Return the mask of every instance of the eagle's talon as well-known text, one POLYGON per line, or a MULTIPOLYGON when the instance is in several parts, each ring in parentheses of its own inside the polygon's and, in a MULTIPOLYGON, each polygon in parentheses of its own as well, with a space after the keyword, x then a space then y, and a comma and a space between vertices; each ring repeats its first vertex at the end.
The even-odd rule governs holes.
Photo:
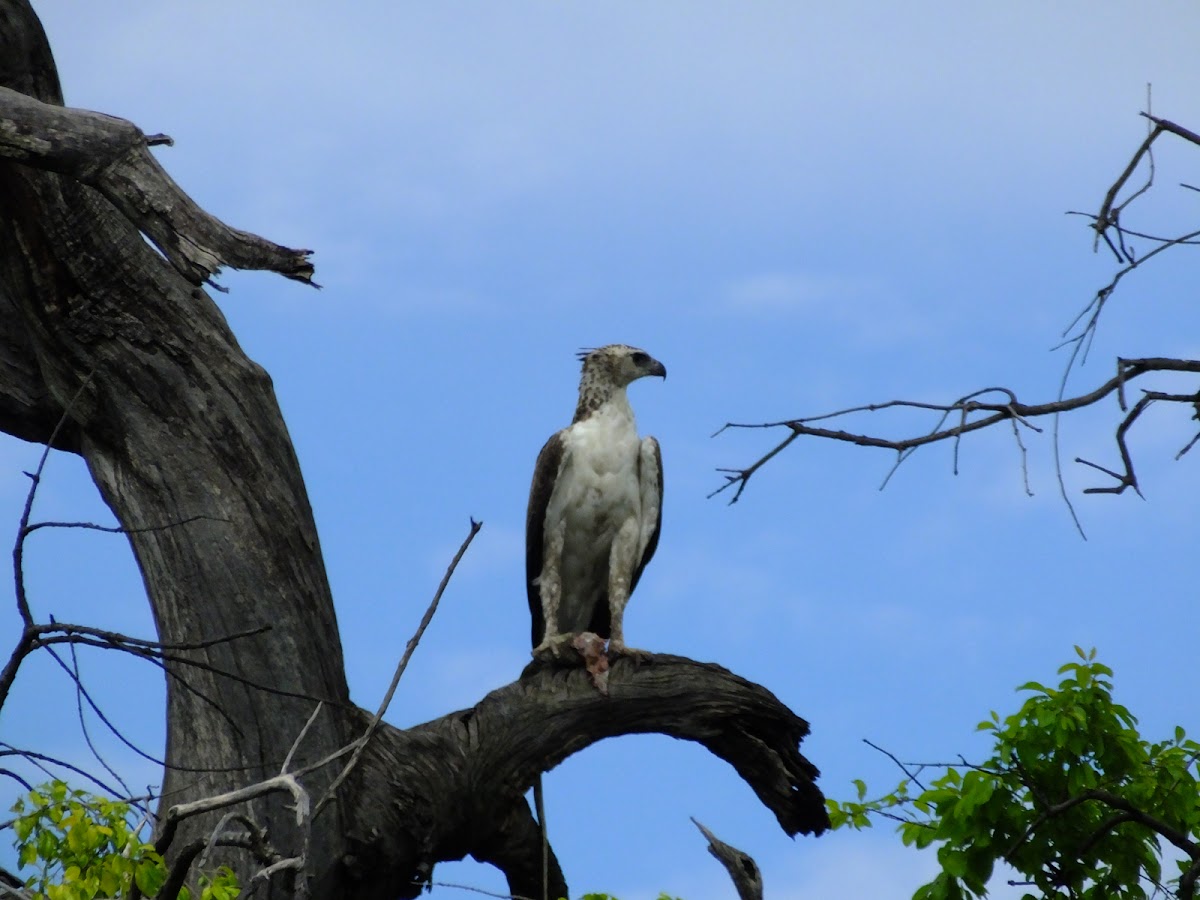
POLYGON ((638 664, 643 664, 652 661, 654 654, 650 651, 626 646, 623 641, 615 640, 610 640, 607 652, 610 661, 615 661, 622 658, 630 660, 638 664))
POLYGON ((572 643, 575 635, 571 634, 558 634, 544 640, 538 647, 534 648, 531 654, 534 659, 543 662, 554 662, 558 663, 578 661, 578 652, 572 643))

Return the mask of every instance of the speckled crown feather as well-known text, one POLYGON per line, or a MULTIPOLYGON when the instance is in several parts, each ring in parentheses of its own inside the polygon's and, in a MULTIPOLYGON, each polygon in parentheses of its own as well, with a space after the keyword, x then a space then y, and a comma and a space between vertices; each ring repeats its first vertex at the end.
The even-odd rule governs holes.
POLYGON ((582 371, 579 389, 579 398, 573 421, 577 422, 589 415, 611 398, 615 391, 625 387, 630 382, 621 375, 621 362, 635 353, 645 353, 638 348, 622 344, 611 344, 599 348, 581 349, 577 355, 582 362, 582 371))

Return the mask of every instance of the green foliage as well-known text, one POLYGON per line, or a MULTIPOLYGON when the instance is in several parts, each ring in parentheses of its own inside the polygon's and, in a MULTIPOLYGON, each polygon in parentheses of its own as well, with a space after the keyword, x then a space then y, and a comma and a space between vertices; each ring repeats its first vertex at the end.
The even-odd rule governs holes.
MULTIPOLYGON (((163 860, 151 844, 141 840, 136 829, 130 826, 129 804, 70 789, 64 782, 55 780, 39 786, 13 804, 15 843, 21 868, 31 867, 36 871, 24 882, 37 900, 94 900, 127 896, 135 884, 147 898, 157 895, 169 875, 163 860)), ((234 900, 241 891, 236 877, 228 867, 221 867, 212 876, 200 875, 201 900, 234 900)), ((190 892, 184 887, 176 900, 189 900, 190 892)))
MULTIPOLYGON (((617 898, 605 893, 589 893, 581 896, 580 900, 617 900, 617 898)), ((672 898, 666 892, 661 892, 656 900, 679 900, 679 898, 672 898)))
MULTIPOLYGON (((220 866, 213 875, 200 874, 198 881, 201 891, 201 900, 234 900, 240 895, 241 891, 236 874, 227 866, 220 866)), ((186 900, 186 888, 181 892, 180 897, 186 900)))
POLYGON ((834 828, 865 829, 879 814, 897 821, 903 843, 920 848, 935 846, 942 873, 914 893, 914 900, 956 900, 983 896, 996 863, 1002 861, 1016 870, 1033 891, 1023 897, 1067 897, 1085 900, 1145 900, 1161 885, 1177 891, 1180 877, 1197 861, 1189 858, 1178 864, 1178 875, 1163 879, 1160 841, 1186 842, 1200 842, 1200 783, 1197 768, 1200 746, 1177 727, 1171 740, 1149 744, 1137 732, 1135 716, 1112 699, 1112 671, 1076 646, 1078 659, 1058 669, 1065 678, 1054 688, 1030 681, 1018 688, 1031 694, 1017 712, 1003 719, 994 712, 976 727, 994 735, 993 755, 980 765, 951 766, 925 784, 918 783, 921 772, 905 769, 908 776, 891 792, 870 800, 865 782, 855 780, 856 800, 827 802, 834 828))

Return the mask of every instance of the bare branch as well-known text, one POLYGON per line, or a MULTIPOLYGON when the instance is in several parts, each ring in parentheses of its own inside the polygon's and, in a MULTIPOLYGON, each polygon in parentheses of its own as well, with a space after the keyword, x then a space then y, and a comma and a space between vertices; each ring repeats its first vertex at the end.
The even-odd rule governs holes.
POLYGON ((911 771, 907 764, 903 763, 891 752, 877 745, 868 739, 862 738, 863 742, 872 748, 888 757, 906 776, 911 781, 919 788, 923 791, 927 790, 926 786, 921 782, 917 774, 911 771))
MULTIPOLYGON (((755 472, 788 446, 798 437, 800 433, 794 432, 748 468, 744 469, 717 469, 726 474, 726 483, 708 495, 709 499, 721 492, 735 483, 739 485, 734 495, 729 501, 730 505, 737 502, 745 488, 750 478, 755 472)), ((742 427, 728 423, 726 427, 742 427)))
POLYGON ((318 702, 311 715, 298 735, 283 762, 281 769, 281 774, 286 774, 295 753, 302 743, 304 738, 324 706, 323 702, 318 702))
POLYGON ((168 848, 180 822, 190 817, 247 801, 274 792, 290 792, 295 802, 296 823, 302 826, 309 817, 310 802, 307 792, 292 775, 283 774, 237 790, 170 807, 165 817, 162 832, 155 844, 155 849, 161 854, 168 848))
MULTIPOLYGON (((789 436, 745 469, 725 469, 727 482, 709 496, 739 484, 734 500, 743 492, 750 476, 799 436, 820 437, 864 446, 891 450, 903 455, 925 445, 962 436, 1006 421, 1040 432, 1030 420, 1059 414, 1092 405, 1123 389, 1126 383, 1151 372, 1177 372, 1200 373, 1200 360, 1164 358, 1118 359, 1117 374, 1088 393, 1039 404, 1022 404, 1008 388, 987 388, 947 404, 899 400, 851 408, 815 416, 764 424, 727 423, 726 428, 787 428, 789 436), (936 411, 943 414, 934 430, 908 438, 890 439, 868 434, 813 426, 809 423, 861 412, 871 412, 894 408, 907 408, 936 411), (985 402, 975 398, 990 392, 1003 392, 1006 396, 1006 402, 985 402), (945 428, 946 417, 958 413, 956 424, 945 428)), ((1150 401, 1144 398, 1125 419, 1116 435, 1124 459, 1129 454, 1124 442, 1125 434, 1150 401)), ((1153 393, 1150 398, 1195 403, 1200 395, 1172 395, 1153 393)), ((1110 487, 1103 492, 1115 492, 1110 487)))
MULTIPOLYGON (((5 776, 16 781, 24 787, 26 791, 30 791, 34 789, 29 782, 12 770, 5 768, 0 768, 0 776, 5 776)), ((0 830, 8 826, 11 823, 0 823, 0 830)))
MULTIPOLYGON (((196 649, 267 632, 272 626, 264 625, 230 636, 199 641, 164 644, 135 639, 115 633, 78 625, 62 626, 54 623, 46 626, 35 626, 27 642, 29 646, 17 648, 25 655, 37 648, 63 643, 71 643, 125 652, 163 667, 169 676, 191 689, 178 673, 166 667, 164 663, 173 662, 218 675, 272 695, 332 704, 343 709, 355 708, 351 704, 275 687, 196 659, 169 652, 159 648, 171 648, 196 649), (42 637, 38 636, 45 630, 65 630, 69 633, 42 637)), ((0 680, 0 701, 10 685, 0 680)))
POLYGON ((1156 124, 1133 155, 1125 169, 1117 179, 1110 187, 1103 200, 1099 211, 1096 216, 1097 240, 1108 226, 1115 223, 1113 211, 1116 197, 1140 164, 1142 157, 1148 154, 1154 141, 1164 129, 1160 125, 1156 124))
MULTIPOLYGON (((1092 404, 1116 390, 1120 407, 1125 412, 1124 382, 1150 371, 1200 371, 1200 362, 1192 360, 1119 360, 1117 378, 1091 392, 1070 398, 1065 394, 1068 374, 1088 357, 1103 310, 1125 276, 1170 248, 1200 244, 1200 229, 1169 239, 1125 228, 1121 215, 1155 184, 1154 143, 1164 134, 1172 134, 1200 147, 1198 133, 1145 111, 1149 131, 1118 177, 1108 189, 1096 214, 1070 213, 1089 217, 1097 248, 1103 239, 1121 265, 1106 285, 1100 288, 1062 333, 1061 347, 1071 348, 1055 401, 1031 406, 1019 403, 1011 390, 991 387, 946 405, 899 400, 856 407, 822 415, 758 424, 727 423, 717 434, 729 428, 786 428, 789 433, 746 468, 718 468, 725 480, 709 497, 735 487, 731 503, 738 501, 752 475, 800 436, 813 436, 895 451, 896 457, 881 486, 885 486, 898 468, 919 447, 946 439, 954 442, 953 469, 957 475, 959 446, 963 435, 1009 421, 1020 454, 1023 482, 1027 495, 1033 494, 1028 479, 1028 456, 1017 423, 1036 429, 1027 419, 1047 414, 1054 417, 1053 441, 1055 469, 1060 492, 1081 535, 1083 530, 1065 485, 1059 441, 1059 417, 1064 413, 1092 404), (935 411, 942 414, 930 432, 910 437, 895 439, 817 426, 815 422, 856 413, 871 412, 896 407, 935 411), (1156 246, 1139 257, 1127 242, 1127 236, 1151 240, 1156 246), (1145 181, 1121 199, 1143 162, 1149 166, 1145 181), (1008 395, 1008 404, 984 402, 977 398, 991 391, 1002 391, 1008 395)), ((1116 441, 1124 472, 1118 472, 1084 460, 1076 460, 1113 477, 1117 484, 1088 488, 1085 493, 1121 493, 1130 486, 1141 495, 1125 435, 1150 403, 1144 400, 1117 426, 1116 441)), ((1177 396, 1171 401, 1196 403, 1196 399, 1177 396)), ((1200 439, 1199 435, 1178 454, 1182 456, 1200 439)), ((1153 399, 1168 399, 1164 394, 1153 399)))
MULTIPOLYGON (((67 404, 46 443, 34 473, 26 473, 31 480, 30 486, 19 522, 18 533, 13 550, 13 571, 16 589, 16 599, 20 616, 27 630, 33 626, 33 619, 26 594, 23 567, 23 549, 35 496, 51 450, 59 433, 69 419, 72 408, 91 383, 92 375, 88 375, 67 404)), ((0 693, 0 707, 7 693, 6 686, 0 693)), ((0 683, 8 684, 11 680, 0 679, 0 683)), ((0 87, 0 91, 8 90, 0 87)))
POLYGON ((1060 803, 1047 806, 1035 821, 1031 823, 1024 833, 1008 852, 1009 856, 1026 841, 1043 823, 1084 803, 1097 801, 1121 812, 1122 816, 1109 820, 1112 827, 1125 821, 1132 821, 1147 827, 1179 849, 1195 862, 1200 863, 1200 845, 1190 839, 1188 835, 1158 818, 1150 815, 1124 798, 1105 790, 1089 789, 1060 803))
POLYGON ((23 887, 23 883, 10 873, 0 868, 0 900, 33 900, 34 895, 23 887))
POLYGON ((117 797, 121 796, 121 792, 84 769, 56 758, 37 752, 18 748, 5 742, 0 742, 0 757, 17 756, 29 762, 51 778, 59 777, 46 766, 56 766, 74 773, 91 782, 111 796, 117 797))
POLYGON ((80 674, 78 659, 74 646, 70 646, 71 666, 68 670, 64 663, 53 650, 49 651, 52 657, 66 670, 75 683, 78 721, 86 743, 93 756, 109 774, 120 784, 124 791, 122 796, 129 797, 132 793, 128 786, 120 776, 109 764, 100 753, 93 742, 87 726, 83 705, 84 698, 106 726, 125 744, 140 754, 142 752, 125 738, 105 717, 93 699, 85 690, 80 674))
POLYGON ((1182 900, 1190 900, 1194 897, 1197 878, 1200 877, 1200 859, 1193 858, 1193 863, 1181 877, 1179 883, 1178 897, 1182 900))
POLYGON ((292 870, 300 871, 303 867, 304 863, 303 857, 289 857, 291 858, 282 859, 258 871, 252 877, 251 881, 267 880, 275 874, 281 871, 292 870))
POLYGON ((459 562, 482 526, 482 522, 476 522, 472 517, 469 532, 451 561, 413 637, 409 640, 386 693, 364 734, 355 742, 355 750, 343 769, 330 785, 316 807, 317 815, 336 794, 338 789, 358 762, 364 749, 379 725, 411 657, 437 609, 440 600, 459 562))
POLYGON ((44 528, 76 529, 100 531, 106 533, 127 535, 159 532, 174 528, 197 521, 214 521, 223 522, 228 520, 206 515, 193 515, 177 521, 158 525, 138 527, 105 526, 90 522, 59 522, 55 521, 39 522, 28 526, 24 529, 26 536, 44 528))
POLYGON ((1200 147, 1200 135, 1193 131, 1168 120, 1151 115, 1148 113, 1142 113, 1143 116, 1153 122, 1157 129, 1171 133, 1188 141, 1200 147))
POLYGON ((134 637, 117 632, 81 625, 55 622, 50 624, 35 625, 32 630, 39 646, 69 642, 46 636, 60 633, 69 638, 75 636, 88 636, 97 640, 89 646, 108 646, 112 649, 125 649, 120 645, 127 645, 149 654, 160 654, 169 651, 188 651, 208 648, 269 632, 273 626, 266 624, 217 637, 188 642, 162 642, 134 637))
MULTIPOLYGON (((279 857, 270 846, 262 829, 243 816, 223 817, 222 824, 230 817, 238 820, 248 828, 244 834, 219 834, 215 831, 208 841, 201 840, 193 841, 179 851, 169 874, 157 896, 166 897, 177 897, 186 882, 188 872, 199 855, 211 846, 238 847, 249 850, 258 861, 269 867, 279 857)), ((137 900, 141 895, 135 884, 130 900, 137 900)))
POLYGON ((266 269, 312 285, 311 251, 291 249, 230 227, 202 209, 176 184, 147 149, 152 144, 170 144, 170 139, 160 135, 148 137, 132 123, 112 116, 45 103, 6 87, 0 87, 0 155, 27 165, 67 175, 98 190, 134 225, 150 239, 174 268, 194 285, 205 283, 225 265, 241 269, 266 269))
POLYGON ((505 893, 503 894, 464 884, 437 881, 433 880, 434 881, 422 882, 430 887, 440 887, 478 894, 500 900, 534 900, 534 898, 525 896, 505 893))

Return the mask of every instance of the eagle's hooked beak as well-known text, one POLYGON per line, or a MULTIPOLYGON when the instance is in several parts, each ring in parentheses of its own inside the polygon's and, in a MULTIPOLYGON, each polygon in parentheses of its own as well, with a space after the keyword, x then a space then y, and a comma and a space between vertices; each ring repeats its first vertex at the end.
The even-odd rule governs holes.
POLYGON ((660 362, 654 359, 653 363, 648 372, 649 375, 658 376, 662 377, 665 381, 667 374, 666 367, 660 362))

